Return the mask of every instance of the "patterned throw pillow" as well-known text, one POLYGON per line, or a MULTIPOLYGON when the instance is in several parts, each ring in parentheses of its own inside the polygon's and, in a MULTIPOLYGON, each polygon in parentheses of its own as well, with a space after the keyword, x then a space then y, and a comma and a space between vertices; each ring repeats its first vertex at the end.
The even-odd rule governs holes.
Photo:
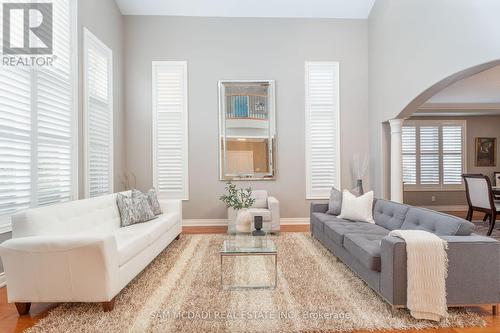
POLYGON ((122 227, 128 226, 137 223, 145 222, 155 218, 155 216, 148 202, 147 196, 141 193, 140 195, 133 195, 129 197, 118 192, 117 197, 117 203, 120 215, 122 227))
POLYGON ((342 192, 341 192, 334 187, 332 187, 330 197, 327 214, 334 215, 338 215, 341 213, 342 203, 342 192))
POLYGON ((140 195, 144 195, 147 197, 149 205, 155 216, 163 213, 157 197, 156 190, 153 188, 148 191, 149 192, 143 193, 136 189, 132 189, 132 197, 140 195))

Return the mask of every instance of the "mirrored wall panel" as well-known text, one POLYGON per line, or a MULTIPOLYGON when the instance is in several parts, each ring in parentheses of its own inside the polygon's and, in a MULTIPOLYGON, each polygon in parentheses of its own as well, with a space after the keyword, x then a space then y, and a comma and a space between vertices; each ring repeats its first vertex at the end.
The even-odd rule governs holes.
POLYGON ((219 125, 220 167, 220 180, 275 180, 275 160, 276 138, 274 80, 259 80, 257 81, 219 81, 219 125))

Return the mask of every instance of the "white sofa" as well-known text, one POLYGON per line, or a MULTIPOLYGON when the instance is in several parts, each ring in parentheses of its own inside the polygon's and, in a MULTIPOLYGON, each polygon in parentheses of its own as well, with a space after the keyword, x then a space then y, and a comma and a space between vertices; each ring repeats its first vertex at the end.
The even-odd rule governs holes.
POLYGON ((181 200, 159 200, 164 213, 153 220, 121 228, 119 212, 116 203, 116 193, 95 198, 73 201, 56 205, 28 210, 13 216, 12 229, 12 239, 0 244, 0 255, 6 272, 8 301, 16 303, 20 315, 28 313, 32 302, 102 302, 104 311, 112 311, 115 296, 181 233, 181 200))

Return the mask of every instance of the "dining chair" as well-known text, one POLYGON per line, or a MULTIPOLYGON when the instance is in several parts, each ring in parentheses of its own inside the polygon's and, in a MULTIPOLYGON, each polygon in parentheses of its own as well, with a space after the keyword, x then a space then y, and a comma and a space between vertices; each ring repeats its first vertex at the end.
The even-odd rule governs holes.
POLYGON ((489 177, 482 174, 463 174, 462 176, 464 180, 466 188, 466 195, 469 208, 466 219, 470 221, 472 220, 473 212, 477 211, 485 213, 483 221, 489 220, 489 229, 487 235, 490 236, 493 230, 498 213, 500 210, 500 202, 495 202, 489 177))

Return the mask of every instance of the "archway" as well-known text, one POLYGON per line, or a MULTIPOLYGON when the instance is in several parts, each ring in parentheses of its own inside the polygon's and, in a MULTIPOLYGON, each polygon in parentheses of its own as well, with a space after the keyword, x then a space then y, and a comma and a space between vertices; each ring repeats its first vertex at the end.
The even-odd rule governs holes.
POLYGON ((474 75, 500 65, 500 59, 496 60, 474 66, 456 73, 447 77, 432 85, 413 99, 399 114, 396 118, 389 121, 390 131, 390 139, 387 145, 390 145, 390 149, 387 148, 382 150, 385 154, 383 157, 384 162, 383 167, 385 171, 390 170, 390 172, 383 172, 383 175, 390 175, 389 179, 383 180, 388 188, 390 188, 390 199, 399 202, 403 202, 403 179, 402 156, 401 146, 402 142, 402 126, 403 120, 410 117, 427 101, 433 96, 453 84, 474 75))

